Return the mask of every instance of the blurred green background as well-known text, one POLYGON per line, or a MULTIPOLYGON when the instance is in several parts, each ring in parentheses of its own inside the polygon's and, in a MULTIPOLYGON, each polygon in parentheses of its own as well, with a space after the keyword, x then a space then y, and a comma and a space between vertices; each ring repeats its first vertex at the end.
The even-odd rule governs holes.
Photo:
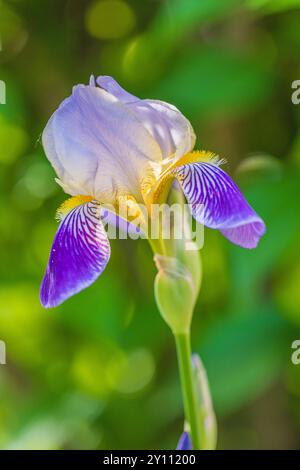
POLYGON ((203 251, 204 279, 193 322, 193 349, 201 355, 207 370, 219 425, 219 448, 300 448, 300 367, 291 363, 291 341, 300 338, 300 216, 300 108, 291 103, 292 82, 300 77, 300 0, 11 0, 0 2, 0 78, 7 86, 6 105, 0 105, 0 338, 7 343, 7 365, 0 365, 0 448, 25 449, 160 449, 175 448, 182 426, 182 406, 173 339, 159 315, 153 299, 153 280, 156 273, 147 241, 112 241, 112 259, 104 274, 93 286, 54 310, 42 310, 39 301, 39 287, 57 225, 54 219, 55 209, 66 197, 54 181, 54 173, 42 150, 40 135, 51 114, 76 83, 87 83, 90 73, 114 76, 124 87, 142 97, 163 99, 176 105, 191 120, 198 138, 198 147, 214 151, 229 160, 225 168, 237 181, 258 213, 265 219, 268 231, 257 250, 250 252, 229 244, 217 231, 206 230, 203 251))

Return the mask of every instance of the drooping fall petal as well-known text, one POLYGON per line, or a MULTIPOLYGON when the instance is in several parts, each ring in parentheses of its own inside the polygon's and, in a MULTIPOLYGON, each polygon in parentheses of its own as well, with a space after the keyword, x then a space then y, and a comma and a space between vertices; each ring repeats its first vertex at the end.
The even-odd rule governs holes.
POLYGON ((68 298, 84 289, 93 283, 99 276, 105 268, 110 256, 110 246, 107 236, 100 218, 100 208, 97 202, 91 201, 89 202, 75 206, 71 211, 67 213, 61 222, 53 243, 48 264, 41 287, 41 302, 44 307, 56 307, 68 298))
POLYGON ((248 203, 241 192, 238 187, 228 175, 216 164, 204 162, 193 163, 185 164, 175 169, 174 172, 180 182, 195 219, 206 226, 214 229, 218 229, 232 242, 245 248, 255 248, 261 237, 265 232, 265 224, 248 203))

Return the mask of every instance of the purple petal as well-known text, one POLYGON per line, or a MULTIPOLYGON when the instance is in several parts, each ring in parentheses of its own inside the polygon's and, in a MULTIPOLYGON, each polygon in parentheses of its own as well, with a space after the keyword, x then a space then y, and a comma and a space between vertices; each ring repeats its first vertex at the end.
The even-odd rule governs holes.
POLYGON ((192 443, 189 435, 187 432, 183 432, 179 440, 176 451, 177 450, 192 450, 192 443))
POLYGON ((100 219, 100 209, 97 202, 93 201, 74 207, 66 216, 61 223, 59 227, 53 243, 47 268, 42 283, 40 296, 42 305, 47 308, 57 306, 63 302, 68 298, 84 289, 93 283, 103 271, 110 257, 110 247, 108 239, 102 223, 100 219))
POLYGON ((135 115, 158 143, 162 152, 163 158, 167 158, 171 156, 179 157, 190 151, 194 147, 195 141, 195 137, 194 132, 190 123, 177 108, 167 103, 158 100, 140 99, 124 90, 112 77, 106 76, 100 76, 95 80, 98 85, 126 105, 133 111, 135 115))
POLYGON ((181 184, 186 197, 191 207, 193 215, 197 221, 211 228, 220 230, 224 236, 234 243, 245 248, 255 248, 260 238, 265 232, 265 224, 248 203, 237 186, 225 172, 215 164, 201 162, 197 163, 182 165, 175 172, 181 184))
POLYGON ((107 224, 107 229, 109 236, 111 239, 110 232, 113 236, 119 233, 119 237, 122 239, 131 238, 131 239, 146 238, 146 236, 140 227, 129 221, 125 219, 108 208, 102 207, 101 210, 101 217, 102 223, 106 226, 107 224), (112 231, 109 230, 112 228, 112 231))
POLYGON ((223 235, 231 241, 231 242, 249 249, 256 247, 261 237, 265 232, 265 225, 260 219, 260 221, 252 223, 229 229, 220 230, 223 235), (244 242, 241 245, 241 239, 244 242))

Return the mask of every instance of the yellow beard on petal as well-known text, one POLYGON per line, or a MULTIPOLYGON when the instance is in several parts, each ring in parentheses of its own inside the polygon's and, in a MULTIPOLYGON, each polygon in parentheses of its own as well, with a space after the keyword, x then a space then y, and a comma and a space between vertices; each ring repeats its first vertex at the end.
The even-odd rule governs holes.
POLYGON ((141 227, 142 229, 145 225, 146 221, 146 215, 143 211, 141 207, 138 203, 134 196, 125 193, 117 195, 116 202, 115 210, 118 215, 129 222, 141 227))
POLYGON ((63 202, 56 212, 56 219, 59 221, 63 220, 70 211, 74 208, 80 205, 90 202, 95 199, 91 196, 82 195, 78 195, 70 198, 63 202))
POLYGON ((211 162, 215 159, 217 159, 217 155, 212 152, 207 151, 203 150, 195 150, 193 151, 188 153, 184 155, 173 164, 172 169, 187 164, 198 162, 211 162))
POLYGON ((171 187, 175 174, 174 170, 181 166, 193 163, 200 162, 218 162, 218 157, 214 153, 202 150, 195 150, 184 155, 180 158, 175 161, 171 159, 169 164, 156 181, 156 184, 148 191, 147 196, 146 203, 150 214, 152 204, 160 204, 166 202, 167 197, 171 187))
POLYGON ((141 193, 143 197, 143 199, 148 209, 149 209, 149 204, 148 204, 151 199, 151 195, 159 180, 164 171, 163 172, 163 167, 164 161, 157 163, 151 163, 148 167, 141 184, 141 193))

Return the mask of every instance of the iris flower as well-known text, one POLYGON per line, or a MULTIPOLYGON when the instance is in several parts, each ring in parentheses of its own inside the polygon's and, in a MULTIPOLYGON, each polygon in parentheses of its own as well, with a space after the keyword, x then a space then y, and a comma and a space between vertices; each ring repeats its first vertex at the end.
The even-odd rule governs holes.
POLYGON ((110 244, 103 224, 102 209, 107 204, 112 205, 117 215, 122 199, 137 210, 139 204, 145 204, 150 220, 152 205, 166 202, 173 181, 177 179, 195 219, 209 228, 217 229, 232 242, 245 248, 254 248, 265 231, 265 224, 247 202, 238 187, 220 167, 220 162, 212 153, 194 150, 195 134, 189 121, 173 106, 162 101, 138 98, 126 91, 111 77, 101 76, 95 79, 92 75, 89 85, 80 84, 73 88, 72 95, 63 101, 48 122, 42 136, 45 152, 57 175, 57 182, 71 198, 65 201, 57 212, 60 224, 52 246, 49 261, 41 287, 41 301, 44 307, 54 307, 93 283, 105 269, 110 257, 110 244))

